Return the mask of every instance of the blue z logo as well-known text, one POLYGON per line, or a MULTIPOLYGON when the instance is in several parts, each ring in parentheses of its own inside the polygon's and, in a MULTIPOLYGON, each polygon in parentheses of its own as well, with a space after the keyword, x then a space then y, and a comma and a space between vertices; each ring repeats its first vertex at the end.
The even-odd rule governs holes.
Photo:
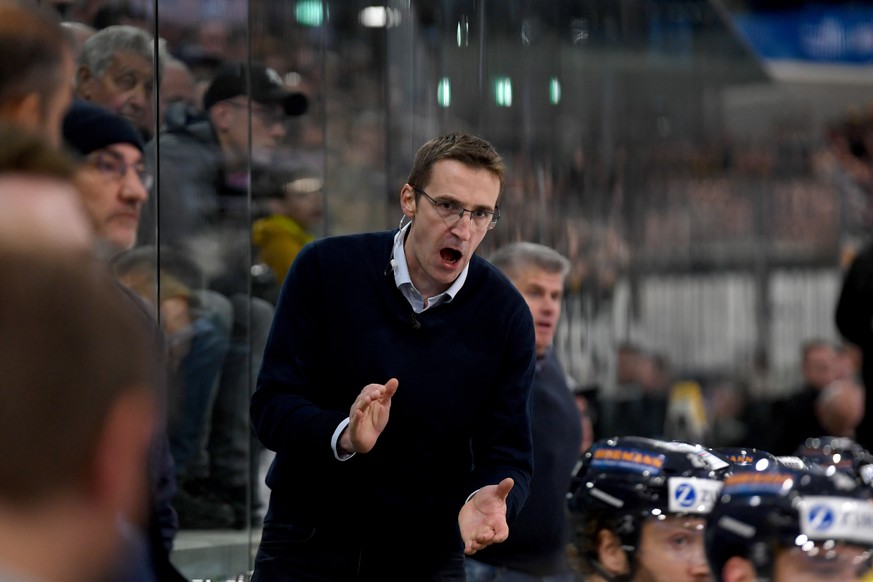
POLYGON ((683 483, 676 488, 675 494, 675 498, 681 507, 691 507, 695 503, 697 495, 695 489, 691 484, 683 483))
POLYGON ((811 507, 809 514, 809 521, 812 529, 818 531, 823 531, 827 530, 833 526, 835 518, 833 512, 829 507, 822 505, 811 507))

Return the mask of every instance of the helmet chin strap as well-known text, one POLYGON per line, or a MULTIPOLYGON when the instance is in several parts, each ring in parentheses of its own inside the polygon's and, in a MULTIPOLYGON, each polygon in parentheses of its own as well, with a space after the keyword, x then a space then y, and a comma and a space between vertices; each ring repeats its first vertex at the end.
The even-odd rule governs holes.
POLYGON ((608 582, 631 582, 632 577, 631 573, 619 574, 613 574, 606 570, 606 569, 602 564, 595 560, 589 560, 588 562, 591 567, 597 574, 608 582))

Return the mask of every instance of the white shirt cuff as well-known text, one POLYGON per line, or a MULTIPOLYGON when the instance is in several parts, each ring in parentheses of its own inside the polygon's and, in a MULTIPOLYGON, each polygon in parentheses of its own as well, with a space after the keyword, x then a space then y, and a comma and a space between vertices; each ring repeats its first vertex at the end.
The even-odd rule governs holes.
POLYGON ((331 447, 335 458, 339 461, 345 461, 354 456, 355 452, 340 455, 337 448, 340 436, 345 428, 349 425, 350 419, 346 417, 338 426, 334 432, 331 441, 331 447))

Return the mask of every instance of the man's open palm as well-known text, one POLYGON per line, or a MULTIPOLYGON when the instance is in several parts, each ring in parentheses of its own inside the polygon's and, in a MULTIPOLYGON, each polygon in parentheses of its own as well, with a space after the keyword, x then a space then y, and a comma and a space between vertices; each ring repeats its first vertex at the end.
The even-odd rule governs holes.
POLYGON ((491 485, 481 488, 461 509, 458 520, 461 533, 465 546, 464 550, 465 554, 470 555, 483 548, 493 543, 500 543, 507 539, 509 531, 506 519, 506 499, 514 484, 513 478, 505 478, 497 485, 491 485))

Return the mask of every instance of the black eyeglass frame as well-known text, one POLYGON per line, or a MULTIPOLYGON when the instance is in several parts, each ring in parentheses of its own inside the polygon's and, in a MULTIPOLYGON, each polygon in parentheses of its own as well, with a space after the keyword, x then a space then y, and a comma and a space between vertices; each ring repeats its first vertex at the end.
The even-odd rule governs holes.
POLYGON ((471 218, 472 225, 479 229, 486 230, 490 230, 494 228, 500 219, 500 210, 498 206, 492 211, 481 209, 467 209, 457 203, 450 200, 439 200, 432 197, 424 190, 413 184, 408 184, 414 191, 425 196, 434 207, 438 214, 445 219, 453 216, 457 216, 459 220, 463 219, 464 213, 469 213, 471 218), (491 217, 489 221, 484 227, 477 224, 476 219, 477 213, 482 213, 486 216, 491 217))
POLYGON ((133 170, 146 190, 150 190, 154 184, 154 176, 149 171, 143 159, 133 164, 128 163, 120 153, 107 149, 103 149, 92 152, 84 157, 84 162, 93 168, 103 176, 108 179, 119 182, 123 181, 129 170, 133 170))

